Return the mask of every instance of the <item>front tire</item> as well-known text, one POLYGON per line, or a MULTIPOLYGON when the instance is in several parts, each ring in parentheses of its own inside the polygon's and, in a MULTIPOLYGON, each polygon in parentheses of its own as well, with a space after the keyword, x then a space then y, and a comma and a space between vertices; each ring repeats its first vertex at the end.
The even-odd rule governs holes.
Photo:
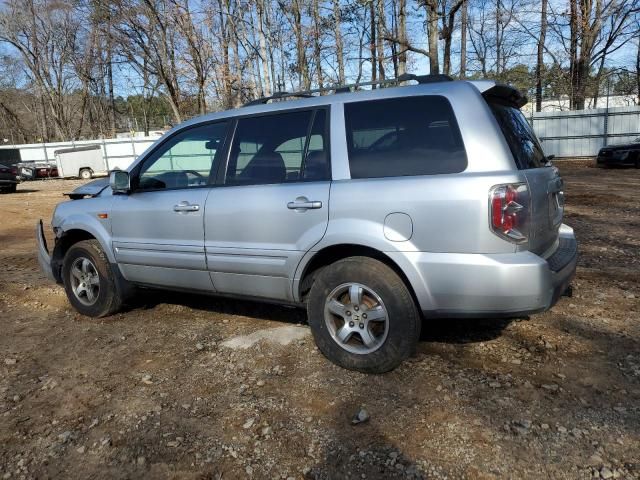
POLYGON ((310 291, 307 304, 309 322, 318 348, 327 358, 341 367, 366 373, 382 373, 392 370, 414 353, 420 334, 421 318, 411 294, 404 282, 392 268, 380 261, 367 257, 349 257, 325 267, 318 275, 310 291))
POLYGON ((91 317, 102 317, 110 315, 121 309, 123 304, 123 299, 116 285, 115 277, 105 254, 97 240, 85 240, 72 245, 65 255, 62 268, 62 277, 66 294, 71 304, 79 313, 91 317))

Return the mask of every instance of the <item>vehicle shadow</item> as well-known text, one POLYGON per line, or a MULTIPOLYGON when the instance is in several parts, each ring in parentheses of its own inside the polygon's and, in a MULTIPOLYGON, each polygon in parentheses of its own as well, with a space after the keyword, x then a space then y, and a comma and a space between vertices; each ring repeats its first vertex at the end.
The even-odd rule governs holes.
POLYGON ((167 304, 184 306, 193 309, 218 314, 254 318, 258 320, 267 320, 298 324, 307 322, 306 313, 303 309, 292 307, 245 299, 227 298, 215 296, 203 295, 181 292, 146 289, 141 289, 134 300, 129 305, 130 309, 141 308, 145 310, 154 308, 161 304, 167 304))
POLYGON ((528 317, 508 318, 471 318, 467 319, 445 318, 441 318, 423 319, 420 342, 430 342, 460 344, 464 344, 489 341, 494 339, 500 337, 502 333, 511 323, 520 319, 528 319, 528 317))
MULTIPOLYGON (((288 323, 308 323, 305 309, 263 302, 257 300, 212 296, 181 292, 146 289, 142 289, 128 308, 134 309, 139 308, 146 310, 154 308, 161 304, 179 305, 202 311, 218 314, 247 317, 259 320, 267 320, 288 323)), ((464 344, 489 341, 499 337, 507 326, 518 319, 514 318, 489 318, 458 319, 452 318, 435 318, 423 319, 420 343, 433 343, 464 344)))
POLYGON ((18 188, 15 192, 10 193, 13 195, 20 194, 22 194, 35 193, 40 191, 36 189, 23 189, 19 187, 18 188))

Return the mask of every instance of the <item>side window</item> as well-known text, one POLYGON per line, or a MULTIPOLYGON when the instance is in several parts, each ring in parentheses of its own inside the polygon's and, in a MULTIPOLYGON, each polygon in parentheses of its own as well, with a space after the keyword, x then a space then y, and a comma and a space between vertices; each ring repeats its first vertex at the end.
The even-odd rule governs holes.
POLYGON ((226 183, 233 185, 273 184, 299 181, 328 179, 328 174, 325 135, 326 114, 324 110, 279 113, 271 115, 243 118, 238 121, 231 150, 226 176, 226 183))
POLYGON ((368 178, 456 173, 465 170, 467 166, 467 157, 454 113, 446 98, 439 96, 421 96, 372 101, 358 102, 345 104, 345 118, 350 169, 352 178, 368 178))
POLYGON ((211 175, 215 173, 224 141, 227 125, 226 121, 194 127, 177 134, 160 147, 143 165, 140 171, 137 189, 143 190, 186 188, 207 185, 211 175))

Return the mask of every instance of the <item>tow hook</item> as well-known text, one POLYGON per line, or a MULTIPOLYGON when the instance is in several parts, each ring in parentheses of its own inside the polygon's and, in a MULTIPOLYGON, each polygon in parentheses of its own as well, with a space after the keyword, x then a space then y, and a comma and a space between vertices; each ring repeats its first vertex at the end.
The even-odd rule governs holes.
POLYGON ((570 284, 565 290, 563 294, 561 295, 563 296, 571 298, 573 295, 573 288, 570 284))

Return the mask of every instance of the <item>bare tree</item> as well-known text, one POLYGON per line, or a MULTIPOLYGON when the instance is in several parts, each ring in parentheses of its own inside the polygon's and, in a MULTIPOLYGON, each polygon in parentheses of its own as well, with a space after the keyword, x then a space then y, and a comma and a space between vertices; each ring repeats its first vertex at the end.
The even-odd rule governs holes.
POLYGON ((272 94, 271 77, 269 67, 269 56, 267 50, 267 35, 265 31, 268 29, 265 5, 265 0, 257 0, 256 4, 257 10, 259 47, 260 51, 260 61, 263 69, 262 74, 264 82, 264 90, 263 88, 264 95, 268 96, 272 94))
POLYGON ((461 7, 461 34, 460 61, 460 78, 462 79, 466 78, 467 62, 467 39, 468 17, 468 0, 463 0, 461 7))
POLYGON ((441 0, 441 10, 442 28, 440 34, 440 38, 444 40, 443 63, 443 73, 449 76, 451 68, 451 46, 454 28, 455 28, 456 15, 465 0, 454 0, 450 6, 447 0, 441 0))
POLYGON ((540 112, 542 109, 542 78, 544 66, 544 52, 546 39, 547 23, 547 10, 548 0, 541 0, 541 7, 540 30, 537 46, 537 58, 535 74, 536 102, 536 111, 540 112))
POLYGON ((342 15, 341 11, 340 0, 333 0, 333 15, 334 33, 336 45, 336 58, 338 65, 338 84, 346 84, 344 58, 344 51, 342 33, 342 15))
POLYGON ((319 8, 319 0, 312 0, 312 11, 313 29, 312 27, 313 41, 314 61, 315 63, 318 87, 322 89, 324 82, 322 60, 322 25, 319 8))
POLYGON ((162 83, 176 123, 182 122, 181 103, 181 90, 176 56, 177 48, 177 36, 176 27, 173 21, 177 13, 174 4, 168 0, 123 0, 117 5, 119 22, 115 29, 119 35, 118 39, 122 49, 122 53, 129 62, 157 77, 162 83))
POLYGON ((377 18, 376 22, 377 38, 377 57, 378 71, 380 80, 385 80, 386 76, 384 62, 385 64, 385 57, 384 38, 387 30, 386 23, 385 4, 384 0, 377 0, 377 18))
POLYGON ((47 140, 50 136, 47 117, 51 117, 58 137, 68 139, 73 137, 73 122, 75 102, 70 95, 78 85, 78 80, 73 71, 72 60, 76 46, 76 34, 79 27, 71 6, 63 4, 48 4, 47 2, 7 0, 4 9, 0 15, 0 39, 13 47, 19 53, 27 71, 36 88, 39 103, 43 137, 47 140))
POLYGON ((423 0, 427 15, 427 26, 428 46, 430 69, 430 74, 436 74, 440 73, 439 57, 438 50, 438 37, 439 39, 438 26, 439 17, 438 8, 438 0, 423 0))

